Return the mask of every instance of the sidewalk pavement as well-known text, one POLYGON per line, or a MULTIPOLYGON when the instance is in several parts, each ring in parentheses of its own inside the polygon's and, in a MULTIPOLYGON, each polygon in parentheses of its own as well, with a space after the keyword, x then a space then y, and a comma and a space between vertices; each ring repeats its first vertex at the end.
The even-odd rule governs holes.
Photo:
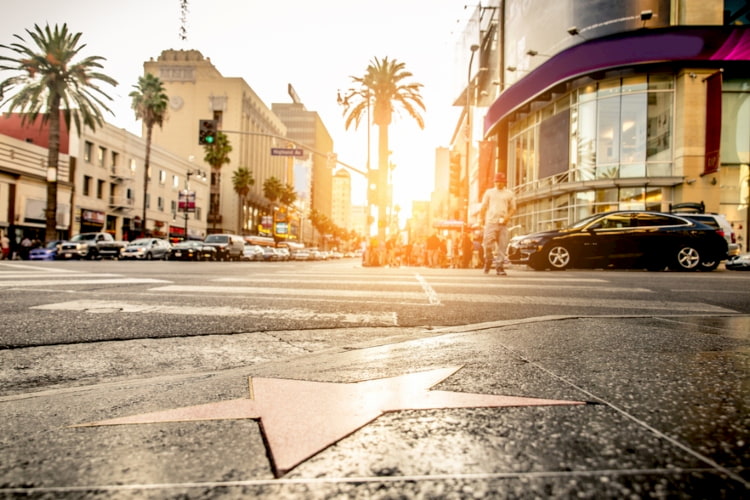
POLYGON ((0 497, 63 498, 603 498, 748 498, 750 493, 750 316, 662 316, 658 317, 550 317, 431 330, 407 329, 361 329, 303 332, 260 332, 225 336, 131 341, 0 351, 0 497))

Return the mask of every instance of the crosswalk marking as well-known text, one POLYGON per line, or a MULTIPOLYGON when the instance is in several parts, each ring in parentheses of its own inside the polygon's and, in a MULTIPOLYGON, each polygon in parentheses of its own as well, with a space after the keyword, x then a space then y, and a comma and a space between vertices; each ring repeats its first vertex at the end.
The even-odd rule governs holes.
POLYGON ((352 309, 351 304, 405 305, 420 307, 454 307, 458 304, 482 304, 551 306, 605 310, 631 310, 709 313, 724 314, 736 311, 706 303, 660 300, 655 290, 643 287, 612 286, 607 279, 583 277, 555 277, 555 288, 541 287, 540 282, 549 283, 549 278, 525 274, 500 279, 444 273, 422 273, 416 269, 407 275, 400 273, 389 278, 388 273, 347 272, 257 272, 213 279, 208 284, 196 285, 175 284, 169 280, 150 278, 133 278, 120 274, 14 264, 0 264, 0 290, 48 288, 54 290, 62 286, 104 284, 152 284, 145 293, 157 303, 142 303, 126 301, 74 300, 35 306, 34 310, 83 311, 93 314, 106 313, 173 314, 177 315, 281 317, 291 320, 335 320, 343 323, 377 325, 398 325, 396 312, 338 313, 322 303, 350 304, 342 309, 352 309), (238 307, 226 305, 215 307, 169 304, 163 299, 170 296, 252 298, 258 299, 246 306, 243 300, 238 307), (283 296, 287 299, 281 307, 265 305, 283 296), (579 295, 580 291, 590 291, 596 298, 579 295), (304 301, 304 307, 293 307, 294 301, 304 301))
POLYGON ((35 310, 76 311, 105 314, 118 312, 125 313, 168 314, 184 316, 188 315, 211 316, 245 316, 268 317, 282 317, 286 320, 335 320, 343 323, 362 324, 377 326, 397 326, 397 316, 394 312, 380 313, 326 313, 303 308, 280 308, 246 309, 226 306, 212 307, 186 306, 175 305, 134 303, 123 301, 81 300, 63 302, 30 307, 35 310))

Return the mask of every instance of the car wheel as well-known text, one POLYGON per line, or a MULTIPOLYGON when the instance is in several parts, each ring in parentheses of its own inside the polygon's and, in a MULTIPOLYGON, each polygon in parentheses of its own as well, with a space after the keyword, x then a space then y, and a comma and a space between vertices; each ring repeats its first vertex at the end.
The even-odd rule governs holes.
POLYGON ((692 271, 697 270, 701 262, 700 252, 692 246, 681 246, 675 254, 673 263, 670 267, 674 270, 681 271, 692 271))
POLYGON ((151 261, 153 258, 152 254, 149 252, 147 252, 145 258, 146 260, 151 261))
POLYGON ((553 245, 546 251, 547 260, 550 266, 554 270, 564 270, 571 264, 571 255, 569 251, 565 246, 559 245, 553 245))
POLYGON ((715 260, 700 262, 699 266, 699 270, 705 272, 709 272, 714 270, 718 267, 719 263, 718 259, 715 260))

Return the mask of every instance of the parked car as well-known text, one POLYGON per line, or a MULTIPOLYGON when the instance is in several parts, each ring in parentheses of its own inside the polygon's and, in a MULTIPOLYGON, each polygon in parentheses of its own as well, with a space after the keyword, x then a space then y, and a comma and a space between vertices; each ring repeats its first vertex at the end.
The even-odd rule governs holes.
POLYGON ((293 260, 297 260, 301 261, 310 260, 310 254, 309 250, 302 248, 304 249, 298 249, 293 252, 291 256, 293 260))
POLYGON ((105 257, 107 258, 118 259, 127 242, 115 240, 111 234, 104 232, 91 232, 74 235, 70 240, 62 242, 58 251, 59 258, 66 259, 77 258, 96 259, 105 257))
POLYGON ((725 264, 726 269, 730 270, 743 271, 750 271, 750 253, 745 253, 738 256, 732 258, 728 260, 725 264))
POLYGON ((617 267, 645 268, 651 270, 662 270, 666 267, 676 270, 690 271, 695 270, 711 271, 716 268, 727 252, 727 242, 716 229, 684 217, 672 214, 644 211, 616 211, 593 215, 566 228, 516 237, 511 240, 508 249, 508 258, 512 264, 525 264, 536 270, 549 269, 558 270, 574 267, 596 268, 617 267))
POLYGON ((727 258, 731 258, 740 254, 740 246, 736 240, 736 236, 732 226, 724 215, 715 213, 705 213, 705 203, 687 202, 671 205, 671 213, 691 219, 713 227, 719 231, 723 236, 727 242, 728 246, 727 258))
POLYGON ((217 251, 215 247, 205 244, 201 241, 188 240, 179 242, 173 245, 168 255, 168 260, 210 261, 217 260, 217 251))
POLYGON ((258 261, 263 260, 263 256, 264 252, 262 247, 258 245, 245 244, 243 251, 242 260, 249 261, 258 261))
POLYGON ((59 247, 63 240, 53 240, 48 243, 44 246, 35 248, 30 250, 29 257, 30 260, 42 260, 47 261, 54 260, 57 258, 59 247))
POLYGON ((275 250, 275 248, 267 246, 263 246, 265 247, 262 247, 264 253, 263 258, 264 261, 275 261, 279 260, 279 256, 275 250))
POLYGON ((166 260, 171 249, 171 244, 166 240, 158 238, 139 238, 127 244, 120 257, 123 259, 133 259, 154 260, 152 259, 166 260))
POLYGON ((211 234, 205 238, 204 243, 213 247, 216 248, 218 260, 226 261, 227 260, 240 260, 243 253, 245 242, 241 236, 230 234, 211 234))
POLYGON ((278 256, 278 260, 284 261, 288 261, 291 260, 291 254, 289 248, 285 247, 276 247, 275 250, 278 256))

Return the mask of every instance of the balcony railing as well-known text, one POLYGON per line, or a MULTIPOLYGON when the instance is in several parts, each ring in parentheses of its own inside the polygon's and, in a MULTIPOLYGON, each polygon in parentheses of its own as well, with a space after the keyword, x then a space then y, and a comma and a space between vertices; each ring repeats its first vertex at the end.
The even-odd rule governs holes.
POLYGON ((111 166, 110 169, 110 179, 117 181, 127 181, 132 180, 134 176, 134 171, 128 168, 121 166, 111 166))
POLYGON ((133 208, 134 202, 132 198, 112 196, 109 200, 109 205, 110 209, 115 210, 129 209, 133 208))

